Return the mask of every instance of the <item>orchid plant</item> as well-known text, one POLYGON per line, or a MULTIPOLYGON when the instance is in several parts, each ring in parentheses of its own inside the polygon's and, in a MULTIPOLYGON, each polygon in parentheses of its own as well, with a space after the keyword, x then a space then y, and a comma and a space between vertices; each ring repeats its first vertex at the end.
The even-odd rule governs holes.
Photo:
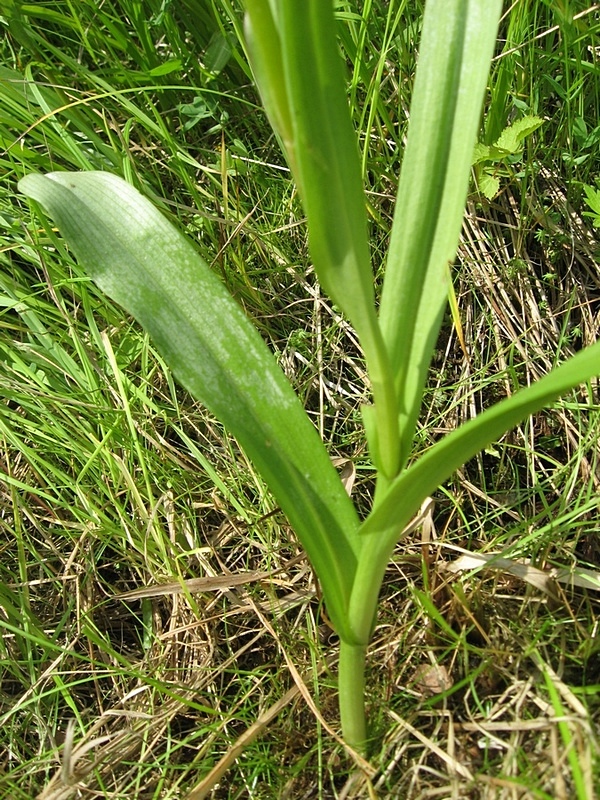
POLYGON ((121 178, 102 172, 31 174, 20 181, 20 191, 43 206, 96 284, 144 326, 180 382, 228 427, 257 467, 295 531, 318 576, 328 614, 340 638, 339 697, 343 737, 354 747, 364 750, 368 739, 364 707, 365 659, 376 616, 380 588, 389 558, 423 501, 461 465, 525 418, 600 371, 600 342, 577 354, 537 382, 501 401, 435 443, 415 461, 410 457, 430 362, 448 298, 449 265, 455 258, 486 86, 501 10, 501 0, 427 0, 405 149, 380 305, 376 308, 358 144, 347 104, 344 67, 337 44, 333 0, 245 0, 247 43, 251 64, 266 110, 296 182, 307 218, 311 257, 322 288, 347 317, 359 336, 370 380, 373 401, 363 408, 364 427, 376 478, 372 509, 361 521, 318 434, 276 360, 246 316, 193 246, 147 199, 121 178))

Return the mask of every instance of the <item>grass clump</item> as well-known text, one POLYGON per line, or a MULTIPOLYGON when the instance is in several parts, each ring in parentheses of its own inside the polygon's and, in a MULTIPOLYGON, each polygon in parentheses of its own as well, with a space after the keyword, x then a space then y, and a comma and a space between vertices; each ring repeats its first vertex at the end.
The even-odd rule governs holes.
MULTIPOLYGON (((189 47, 188 15, 147 3, 143 19, 136 4, 57 3, 11 10, 4 50, 2 143, 2 317, 2 594, 1 711, 4 758, 0 787, 9 797, 72 796, 82 788, 112 797, 185 797, 223 757, 240 755, 214 797, 427 796, 436 791, 476 797, 589 796, 598 773, 594 726, 598 714, 594 591, 557 587, 550 597, 505 570, 448 573, 455 548, 529 561, 541 569, 597 564, 597 393, 589 386, 529 421, 465 467, 438 495, 428 542, 418 529, 388 571, 368 683, 383 703, 377 725, 382 749, 371 769, 356 770, 326 727, 336 696, 327 656, 333 644, 312 575, 258 475, 222 429, 177 386, 145 335, 90 285, 53 229, 43 227, 15 196, 15 183, 26 171, 90 167, 127 172, 216 258, 213 264, 274 348, 333 453, 356 464, 355 495, 369 497, 371 474, 357 415, 368 390, 354 332, 321 294, 309 265, 299 204, 252 89, 239 40, 239 10, 227 3, 201 4, 194 17, 207 45, 200 55, 189 47), (118 595, 158 584, 175 584, 178 592, 119 600, 118 595), (234 746, 258 720, 261 736, 238 752, 234 746), (219 71, 209 59, 218 46, 231 54, 219 71), (195 590, 193 579, 228 578, 195 590), (423 666, 443 667, 446 674, 428 675, 423 666), (189 105, 203 112, 191 127, 189 105)), ((518 2, 504 21, 506 44, 492 74, 484 135, 491 143, 517 115, 530 112, 546 119, 495 199, 472 195, 454 280, 463 323, 465 353, 449 318, 444 326, 419 432, 423 447, 505 393, 545 373, 558 357, 594 341, 597 315, 596 241, 585 218, 581 185, 595 181, 597 156, 574 131, 595 131, 598 105, 595 82, 582 80, 595 65, 598 28, 584 3, 567 18, 558 10, 518 2)), ((360 11, 349 3, 340 8, 340 35, 350 74, 349 90, 370 189, 372 239, 384 245, 389 229, 421 9, 373 2, 360 11)))

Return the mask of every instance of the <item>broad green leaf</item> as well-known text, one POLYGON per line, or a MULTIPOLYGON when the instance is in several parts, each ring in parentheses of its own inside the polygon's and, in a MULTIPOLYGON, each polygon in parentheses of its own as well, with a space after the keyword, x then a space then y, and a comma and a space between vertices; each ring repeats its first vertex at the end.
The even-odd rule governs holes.
POLYGON ((310 252, 321 286, 348 317, 358 333, 368 366, 375 406, 373 414, 366 414, 377 422, 367 428, 371 454, 379 470, 392 477, 397 473, 399 457, 396 399, 387 356, 374 307, 374 284, 367 231, 366 203, 362 182, 357 142, 348 107, 342 62, 337 43, 332 0, 247 0, 247 28, 256 78, 267 110, 284 143, 291 169, 296 179, 308 222, 310 252))
POLYGON ((479 190, 487 199, 492 200, 498 193, 500 186, 500 180, 496 175, 484 169, 477 177, 477 186, 479 190))
POLYGON ((592 223, 594 227, 600 227, 600 190, 588 185, 584 185, 585 199, 586 204, 590 210, 583 211, 583 215, 592 219, 592 223))
POLYGON ((478 142, 475 147, 473 158, 473 166, 488 162, 494 163, 499 161, 503 161, 510 153, 506 150, 500 149, 494 145, 486 145, 478 142))
POLYGON ((371 326, 374 315, 374 291, 367 232, 366 205, 361 176, 357 142, 348 107, 341 59, 337 45, 332 4, 331 0, 279 0, 278 4, 283 48, 282 55, 293 128, 300 190, 308 221, 310 248, 316 271, 323 288, 348 316, 359 332, 371 326))
POLYGON ((205 52, 204 59, 204 65, 206 70, 215 75, 222 71, 229 61, 231 57, 233 50, 235 38, 232 34, 225 34, 220 31, 214 33, 205 52))
POLYGON ((491 151, 491 146, 484 144, 480 142, 477 142, 474 149, 472 160, 472 165, 475 166, 479 164, 487 161, 492 160, 491 151))
POLYGON ((238 440, 262 474, 295 529, 320 578, 329 613, 341 636, 353 640, 347 624, 347 604, 360 546, 357 516, 317 433, 270 351, 234 300, 190 244, 139 192, 118 177, 103 172, 59 173, 26 176, 18 186, 23 193, 42 204, 97 285, 144 325, 180 382, 215 414, 238 440))
POLYGON ((384 337, 390 355, 400 406, 400 431, 403 461, 408 457, 421 402, 423 389, 448 294, 447 267, 455 257, 484 94, 501 8, 501 0, 429 0, 425 10, 421 46, 411 108, 410 120, 381 303, 380 319, 384 337))
POLYGON ((517 154, 521 151, 524 139, 543 124, 543 120, 537 116, 528 115, 507 126, 493 145, 488 145, 478 142, 475 146, 472 162, 474 166, 484 162, 495 162, 505 160, 508 156, 517 154))

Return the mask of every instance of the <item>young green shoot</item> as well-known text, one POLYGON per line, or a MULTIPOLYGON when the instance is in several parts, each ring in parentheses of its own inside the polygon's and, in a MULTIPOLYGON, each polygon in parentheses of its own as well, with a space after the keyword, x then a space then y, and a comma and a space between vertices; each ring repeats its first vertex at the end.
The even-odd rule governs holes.
POLYGON ((350 745, 365 751, 369 737, 364 708, 365 658, 376 619, 379 592, 390 556, 420 506, 456 469, 519 422, 600 372, 600 343, 580 352, 537 382, 513 394, 444 437, 411 463, 414 438, 431 359, 448 299, 449 266, 455 258, 486 86, 502 5, 501 0, 427 0, 405 149, 379 311, 376 306, 359 151, 347 104, 344 68, 338 50, 333 3, 326 0, 246 0, 246 34, 251 64, 267 112, 296 181, 307 218, 310 252, 320 284, 353 325, 361 341, 372 390, 372 403, 363 409, 365 431, 376 479, 372 512, 361 522, 309 417, 259 334, 194 247, 133 186, 113 174, 90 171, 27 175, 20 183, 20 190, 43 207, 98 286, 144 326, 179 381, 229 429, 255 464, 292 525, 319 578, 327 611, 340 638, 339 699, 343 735, 350 745))

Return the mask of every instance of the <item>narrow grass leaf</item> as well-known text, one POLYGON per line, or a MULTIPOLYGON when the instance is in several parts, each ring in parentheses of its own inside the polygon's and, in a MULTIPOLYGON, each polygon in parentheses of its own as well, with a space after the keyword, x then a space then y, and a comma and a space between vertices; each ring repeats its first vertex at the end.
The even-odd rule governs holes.
MULTIPOLYGON (((560 686, 562 682, 553 670, 545 664, 541 658, 535 653, 534 658, 542 672, 548 693, 550 697, 557 724, 571 770, 571 775, 578 800, 591 800, 594 796, 593 788, 589 784, 584 775, 582 767, 583 758, 581 753, 577 750, 578 738, 572 734, 568 721, 570 716, 569 712, 564 706, 561 700, 560 694, 555 682, 560 686)), ((582 708, 586 721, 588 716, 586 710, 582 708)))

